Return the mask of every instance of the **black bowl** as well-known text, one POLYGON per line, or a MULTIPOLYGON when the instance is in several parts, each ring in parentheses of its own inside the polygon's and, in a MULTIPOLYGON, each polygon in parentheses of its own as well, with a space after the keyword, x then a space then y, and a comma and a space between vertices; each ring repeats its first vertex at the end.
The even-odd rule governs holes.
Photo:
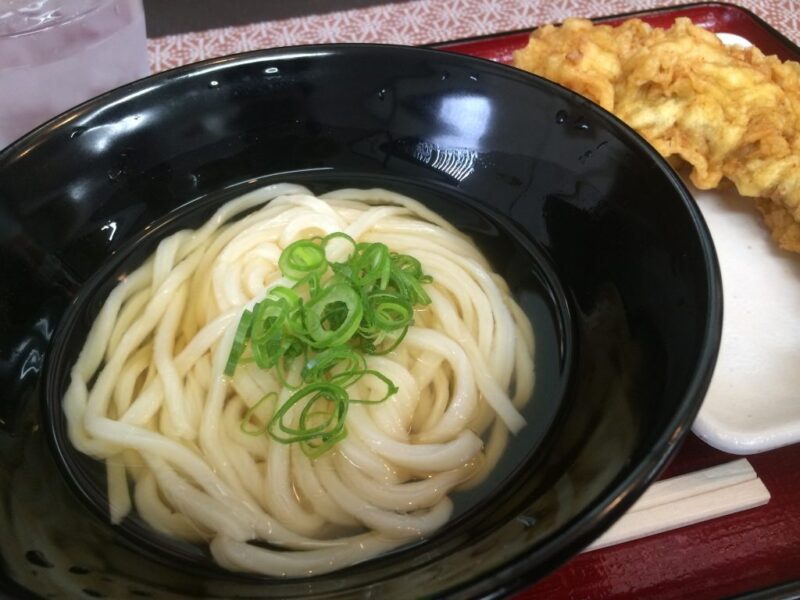
POLYGON ((336 45, 264 51, 204 62, 148 78, 101 96, 51 121, 0 153, 0 371, 3 399, 0 409, 0 549, 7 593, 47 596, 168 597, 197 594, 208 597, 389 596, 500 596, 538 578, 583 548, 625 511, 662 470, 691 426, 709 381, 719 343, 722 290, 712 242, 693 200, 671 169, 641 138, 605 111, 560 87, 511 68, 453 54, 401 47, 336 45), (199 220, 222 200, 256 186, 275 181, 300 182, 317 191, 346 186, 380 186, 415 195, 471 234, 506 278, 538 329, 535 419, 520 437, 528 454, 495 478, 494 492, 429 541, 336 573, 299 580, 277 580, 227 573, 211 565, 201 551, 155 537, 139 522, 110 527, 96 465, 72 449, 65 435, 59 397, 81 339, 115 278, 139 262, 163 233, 199 220))

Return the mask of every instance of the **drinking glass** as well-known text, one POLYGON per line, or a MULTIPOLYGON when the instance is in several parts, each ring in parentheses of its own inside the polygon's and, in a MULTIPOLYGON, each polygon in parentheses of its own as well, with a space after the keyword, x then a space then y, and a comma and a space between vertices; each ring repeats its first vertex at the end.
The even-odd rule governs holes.
POLYGON ((43 122, 69 108, 103 92, 148 74, 148 66, 144 15, 141 0, 0 0, 0 149, 43 122))

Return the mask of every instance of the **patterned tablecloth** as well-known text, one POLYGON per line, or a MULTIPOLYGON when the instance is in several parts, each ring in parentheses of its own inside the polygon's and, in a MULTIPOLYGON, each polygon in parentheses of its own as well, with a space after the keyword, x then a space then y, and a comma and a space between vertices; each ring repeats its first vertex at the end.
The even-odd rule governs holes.
MULTIPOLYGON (((201 60, 238 52, 291 45, 335 42, 388 43, 418 45, 532 27, 549 22, 557 22, 571 16, 593 17, 685 3, 690 0, 411 0, 369 8, 334 12, 163 37, 149 40, 150 68, 155 72, 201 60)), ((741 0, 732 3, 746 7, 764 19, 795 42, 800 44, 800 0, 741 0)))

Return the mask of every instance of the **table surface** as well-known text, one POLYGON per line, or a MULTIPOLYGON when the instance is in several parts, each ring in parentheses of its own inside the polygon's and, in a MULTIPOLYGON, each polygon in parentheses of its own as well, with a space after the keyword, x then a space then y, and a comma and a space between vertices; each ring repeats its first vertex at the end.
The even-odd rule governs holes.
MULTIPOLYGON (((396 3, 385 0, 296 0, 293 4, 245 0, 222 2, 207 0, 144 0, 150 40, 148 46, 152 71, 159 71, 199 60, 254 49, 312 43, 361 42, 424 44, 528 28, 573 16, 592 17, 679 4, 679 0, 562 0, 558 2, 527 0, 414 0, 396 3)), ((517 600, 537 598, 716 598, 733 596, 798 580, 800 573, 800 457, 800 444, 748 457, 773 497, 767 506, 578 556, 548 577, 517 595, 517 600)), ((742 0, 736 3, 760 16, 794 42, 800 44, 800 0, 742 0)), ((681 474, 735 459, 710 447, 691 436, 664 476, 681 474)), ((800 589, 792 584, 786 597, 800 597, 800 589)), ((774 590, 763 597, 778 597, 774 590)))

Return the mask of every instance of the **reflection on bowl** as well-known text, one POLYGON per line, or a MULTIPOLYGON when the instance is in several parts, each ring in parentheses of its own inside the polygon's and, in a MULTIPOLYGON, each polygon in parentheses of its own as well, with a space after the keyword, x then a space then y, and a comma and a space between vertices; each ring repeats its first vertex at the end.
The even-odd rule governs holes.
POLYGON ((197 594, 214 597, 248 596, 405 595, 410 587, 428 595, 471 596, 512 589, 541 576, 600 534, 655 478, 686 433, 706 389, 717 350, 721 310, 719 277, 711 241, 692 199, 666 164, 635 134, 606 113, 558 87, 515 70, 479 60, 427 50, 378 46, 324 46, 254 53, 197 64, 143 80, 92 101, 52 121, 0 154, 2 277, 9 292, 0 298, 4 389, 12 401, 0 405, 4 501, 8 503, 2 548, 8 584, 43 594, 166 597, 197 594), (532 320, 537 333, 536 382, 527 427, 512 442, 514 460, 493 479, 491 489, 428 540, 332 574, 300 579, 279 579, 232 573, 213 567, 204 548, 160 537, 135 515, 113 528, 108 521, 103 470, 69 444, 60 402, 72 363, 98 308, 118 278, 139 264, 165 234, 199 221, 224 200, 258 186, 284 181, 305 185, 317 193, 340 187, 382 187, 418 198, 472 236, 532 320))

